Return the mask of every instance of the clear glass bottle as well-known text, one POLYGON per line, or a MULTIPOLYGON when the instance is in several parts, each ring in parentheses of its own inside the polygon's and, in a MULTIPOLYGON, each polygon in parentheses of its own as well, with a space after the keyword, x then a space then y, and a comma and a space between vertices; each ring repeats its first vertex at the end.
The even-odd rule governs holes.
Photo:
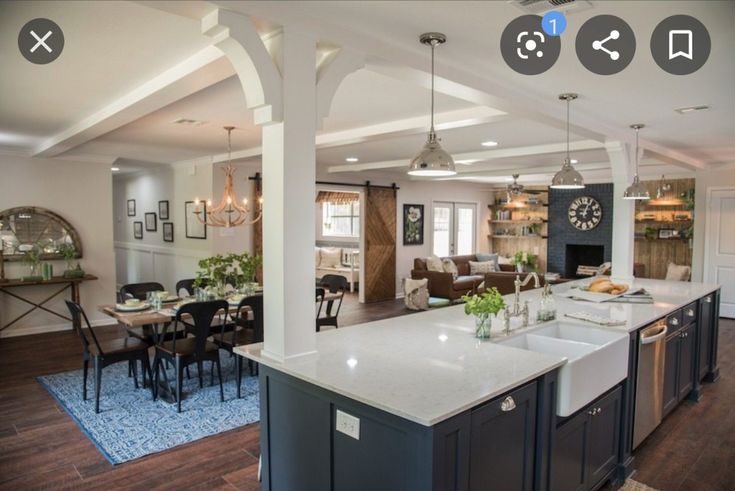
POLYGON ((537 320, 540 322, 547 322, 556 319, 556 307, 550 284, 546 284, 543 290, 539 310, 537 316, 537 320))

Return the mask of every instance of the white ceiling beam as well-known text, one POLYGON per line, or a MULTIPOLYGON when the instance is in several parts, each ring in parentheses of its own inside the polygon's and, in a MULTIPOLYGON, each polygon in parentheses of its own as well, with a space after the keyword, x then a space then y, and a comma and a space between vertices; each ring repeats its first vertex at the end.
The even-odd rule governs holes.
POLYGON ((40 157, 53 157, 127 124, 183 98, 232 76, 234 71, 222 52, 211 45, 132 90, 128 93, 99 110, 44 141, 34 149, 33 156, 40 157))
MULTIPOLYGON (((548 144, 471 152, 452 155, 455 160, 476 160, 476 163, 503 158, 530 156, 564 152, 566 148, 566 143, 553 143, 548 144)), ((396 160, 355 164, 344 164, 328 167, 328 173, 356 172, 371 170, 386 169, 408 165, 408 158, 396 160)), ((582 140, 580 141, 570 142, 570 151, 594 150, 604 148, 604 143, 592 140, 582 140)), ((473 172, 481 173, 485 171, 467 171, 462 174, 469 175, 473 172)))

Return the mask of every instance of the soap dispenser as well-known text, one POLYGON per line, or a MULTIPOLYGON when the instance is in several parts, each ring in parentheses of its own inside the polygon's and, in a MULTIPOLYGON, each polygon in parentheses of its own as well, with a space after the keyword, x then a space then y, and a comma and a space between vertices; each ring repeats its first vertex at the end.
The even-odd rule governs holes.
POLYGON ((543 289, 540 306, 537 316, 537 320, 540 322, 546 322, 554 320, 556 317, 556 307, 550 284, 546 284, 543 289))

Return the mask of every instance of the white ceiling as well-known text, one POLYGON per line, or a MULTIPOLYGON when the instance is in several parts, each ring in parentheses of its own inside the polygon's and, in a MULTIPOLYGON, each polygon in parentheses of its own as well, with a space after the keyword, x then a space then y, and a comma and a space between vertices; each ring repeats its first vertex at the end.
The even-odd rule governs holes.
MULTIPOLYGON (((576 91, 582 95, 572 108, 573 122, 581 126, 571 140, 588 140, 591 134, 610 139, 630 136, 629 123, 646 122, 642 137, 666 151, 648 156, 650 166, 644 172, 678 172, 656 164, 671 161, 674 151, 706 165, 735 161, 735 97, 731 88, 735 75, 735 57, 728 49, 735 46, 735 2, 619 1, 594 3, 591 9, 569 14, 569 27, 562 39, 562 53, 554 68, 539 76, 522 76, 507 68, 499 53, 501 28, 522 12, 504 2, 459 2, 238 1, 225 3, 227 8, 257 16, 259 29, 264 32, 283 22, 296 22, 316 30, 324 42, 350 46, 367 54, 369 65, 344 79, 319 133, 322 137, 405 120, 407 130, 381 133, 320 146, 316 152, 320 173, 345 163, 345 157, 358 157, 361 163, 409 160, 423 144, 428 120, 429 91, 411 81, 375 73, 373 67, 386 61, 426 72, 429 51, 416 40, 426 30, 444 31, 450 41, 437 49, 437 74, 447 79, 469 84, 486 92, 493 108, 487 108, 487 121, 439 131, 444 147, 454 154, 483 151, 480 141, 499 140, 497 149, 526 148, 564 142, 563 107, 555 98, 559 92, 576 91), (588 72, 575 57, 574 37, 583 20, 603 12, 622 16, 636 31, 638 46, 635 60, 622 73, 604 78, 588 72), (653 62, 647 44, 656 22, 673 13, 688 13, 700 19, 710 30, 713 46, 709 61, 696 74, 680 77, 666 74, 653 62), (711 111, 681 116, 673 108, 701 103, 712 105, 711 111)), ((32 151, 39 143, 70 127, 208 46, 210 41, 200 34, 198 17, 214 7, 207 2, 0 2, 0 65, 0 145, 32 151), (22 58, 17 49, 17 32, 28 19, 41 16, 52 18, 65 30, 66 44, 62 56, 50 65, 34 66, 22 58)), ((221 77, 202 90, 195 89, 178 100, 138 117, 66 152, 63 157, 98 155, 119 158, 117 165, 134 171, 151 164, 203 159, 226 151, 225 125, 234 124, 233 149, 257 155, 261 130, 253 125, 237 77, 221 77), (204 121, 198 126, 172 124, 178 117, 204 121)), ((504 182, 500 173, 557 166, 564 154, 551 150, 542 154, 495 159, 459 167, 465 178, 485 182, 504 182)), ((477 108, 478 103, 439 93, 436 102, 437 111, 450 119, 477 108)), ((581 164, 601 164, 608 168, 588 170, 591 179, 609 180, 610 172, 604 149, 575 152, 581 164)), ((361 177, 395 179, 404 176, 402 167, 360 172, 361 177)), ((545 171, 533 174, 538 183, 549 180, 545 171)))

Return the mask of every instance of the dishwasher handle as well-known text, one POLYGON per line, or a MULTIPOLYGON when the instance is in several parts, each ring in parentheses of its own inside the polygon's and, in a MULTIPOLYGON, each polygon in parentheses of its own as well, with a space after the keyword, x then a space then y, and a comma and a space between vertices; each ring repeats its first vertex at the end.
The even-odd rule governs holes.
POLYGON ((668 332, 668 326, 664 323, 660 323, 642 330, 640 334, 640 343, 643 345, 654 343, 658 341, 666 336, 668 332))

